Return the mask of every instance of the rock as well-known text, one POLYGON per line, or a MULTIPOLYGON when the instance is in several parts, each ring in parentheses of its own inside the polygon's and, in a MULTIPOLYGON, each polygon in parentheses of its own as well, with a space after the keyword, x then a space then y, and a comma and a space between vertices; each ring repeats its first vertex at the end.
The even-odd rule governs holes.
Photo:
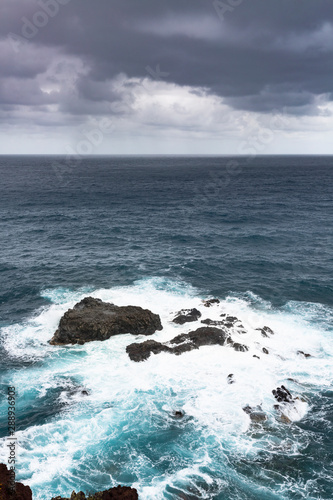
POLYGON ((256 355, 253 355, 254 358, 260 359, 260 357, 256 355))
POLYGON ((273 390, 272 392, 275 398, 278 402, 293 403, 294 401, 293 397, 289 390, 283 385, 282 384, 280 388, 279 386, 276 390, 273 390))
POLYGON ((229 374, 227 377, 227 382, 228 384, 232 384, 235 383, 234 376, 233 374, 229 374))
POLYGON ((194 331, 192 331, 187 334, 182 334, 178 336, 171 340, 170 344, 181 344, 185 342, 194 347, 192 348, 196 348, 207 345, 225 345, 226 341, 229 336, 224 330, 216 328, 206 327, 201 327, 194 331))
POLYGON ((217 321, 209 319, 204 319, 206 320, 201 320, 201 323, 204 324, 214 326, 219 326, 224 325, 224 322, 222 321, 217 321))
POLYGON ((249 350, 248 347, 242 344, 238 343, 231 342, 231 344, 234 349, 235 350, 241 352, 245 352, 249 350))
POLYGON ((201 316, 201 312, 194 308, 192 309, 185 309, 178 312, 176 317, 173 320, 174 323, 182 325, 188 322, 192 322, 197 321, 201 316))
POLYGON ((219 299, 209 299, 205 301, 204 302, 204 306, 206 307, 210 307, 214 304, 218 304, 220 303, 219 299))
POLYGON ((307 358, 311 357, 311 355, 307 353, 303 353, 305 352, 299 350, 298 352, 297 350, 297 354, 300 355, 305 356, 303 357, 307 358))
POLYGON ((169 343, 162 343, 152 340, 148 340, 142 343, 134 343, 127 346, 126 351, 129 355, 130 359, 137 362, 147 360, 151 353, 157 354, 161 352, 168 352, 177 355, 193 350, 206 345, 224 345, 229 338, 228 334, 223 330, 216 328, 202 327, 187 334, 181 334, 172 339, 169 343))
POLYGON ((260 331, 263 337, 269 337, 269 335, 267 334, 273 335, 274 333, 274 331, 270 328, 266 326, 262 327, 264 328, 257 328, 256 330, 260 331))
POLYGON ((252 422, 257 423, 259 423, 267 420, 267 416, 266 415, 262 410, 261 406, 251 407, 248 405, 244 407, 243 406, 243 411, 249 415, 252 422))
POLYGON ((98 492, 94 494, 89 494, 87 498, 83 492, 76 493, 73 491, 70 498, 55 497, 50 500, 139 500, 138 494, 136 489, 124 486, 117 486, 104 491, 98 492))
POLYGON ((172 349, 165 345, 161 343, 154 340, 148 340, 141 343, 135 343, 131 344, 126 347, 126 351, 132 361, 138 362, 147 360, 150 356, 151 353, 158 354, 161 352, 172 352, 172 349))
POLYGON ((173 412, 173 417, 178 419, 182 418, 185 414, 185 412, 181 410, 177 410, 173 412))
POLYGON ((89 394, 87 390, 82 390, 81 393, 81 395, 86 396, 90 395, 89 394))
POLYGON ((262 352, 266 354, 269 354, 269 352, 267 348, 262 348, 262 352))
POLYGON ((117 306, 91 297, 87 297, 66 312, 61 319, 58 328, 49 343, 55 345, 76 344, 99 340, 100 341, 105 340, 115 335, 128 333, 135 334, 151 335, 157 330, 163 330, 159 316, 146 309, 136 306, 117 306))
POLYGON ((21 483, 15 481, 15 475, 10 469, 8 470, 6 464, 0 464, 0 496, 1 500, 32 500, 32 492, 29 486, 26 486, 21 483))

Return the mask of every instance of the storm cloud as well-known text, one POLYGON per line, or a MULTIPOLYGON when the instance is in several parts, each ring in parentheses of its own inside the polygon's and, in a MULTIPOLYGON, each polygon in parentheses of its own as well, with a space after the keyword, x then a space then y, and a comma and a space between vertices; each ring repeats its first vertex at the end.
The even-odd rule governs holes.
POLYGON ((2 0, 0 8, 0 117, 5 137, 11 132, 25 135, 28 126, 30 134, 35 129, 40 135, 42 127, 52 128, 55 140, 61 140, 62 130, 74 132, 79 127, 95 124, 100 118, 107 117, 116 125, 118 138, 136 138, 141 135, 148 141, 166 132, 179 141, 191 138, 205 140, 224 136, 230 145, 242 139, 246 128, 269 127, 273 117, 281 115, 286 119, 280 129, 298 134, 308 133, 311 119, 315 133, 328 133, 332 126, 333 36, 333 3, 329 0, 214 0, 97 0, 2 0))

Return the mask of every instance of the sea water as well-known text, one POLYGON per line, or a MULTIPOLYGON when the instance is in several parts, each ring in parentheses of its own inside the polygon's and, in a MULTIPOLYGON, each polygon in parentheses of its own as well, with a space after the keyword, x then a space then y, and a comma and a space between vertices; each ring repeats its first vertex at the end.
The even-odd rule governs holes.
POLYGON ((7 463, 7 387, 16 388, 17 480, 31 486, 35 500, 48 500, 57 495, 69 496, 72 490, 98 491, 120 484, 136 487, 142 500, 223 499, 331 499, 333 455, 332 324, 333 315, 332 200, 333 169, 330 157, 261 157, 257 158, 139 157, 86 158, 74 162, 62 157, 2 157, 0 161, 1 271, 1 441, 0 462, 7 463), (249 347, 247 352, 236 352, 229 346, 208 346, 177 356, 166 353, 151 356, 146 362, 134 363, 126 353, 126 345, 146 340, 146 336, 120 335, 106 341, 59 347, 48 344, 63 313, 87 295, 120 305, 138 305, 159 314, 164 328, 148 338, 163 342, 202 326, 201 319, 221 320, 221 313, 239 317, 246 333, 232 329, 233 340, 249 347), (289 422, 280 419, 272 391, 283 383, 299 401, 284 410, 289 422), (196 307, 203 314, 197 322, 178 326, 172 321, 179 309, 196 307), (260 406, 268 419, 256 425, 242 408, 260 406), (220 303, 206 308, 203 299, 218 298, 220 303), (269 326, 275 333, 264 338, 259 329, 269 326), (183 418, 175 418, 174 411, 183 411, 183 418), (232 373, 234 384, 227 383, 232 373))

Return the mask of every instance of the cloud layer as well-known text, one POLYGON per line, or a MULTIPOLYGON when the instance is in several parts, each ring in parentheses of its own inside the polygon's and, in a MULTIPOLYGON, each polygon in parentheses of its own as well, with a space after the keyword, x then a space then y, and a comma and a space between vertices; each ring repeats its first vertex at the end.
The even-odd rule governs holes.
MULTIPOLYGON (((176 152, 188 152, 194 142, 202 153, 238 153, 244 141, 268 128, 286 152, 304 152, 302 142, 314 141, 310 152, 331 152, 329 133, 332 127, 333 35, 333 3, 329 0, 228 0, 224 1, 190 0, 121 0, 3 0, 0 6, 0 112, 3 141, 0 152, 11 152, 17 136, 29 146, 29 152, 64 152, 64 143, 69 139, 75 142, 84 128, 95 127, 99 120, 107 117, 113 124, 113 132, 105 135, 105 141, 94 152, 149 152, 149 143, 153 153, 163 152, 163 142, 175 141, 176 152)), ((271 142, 262 147, 262 152, 275 152, 271 142)))

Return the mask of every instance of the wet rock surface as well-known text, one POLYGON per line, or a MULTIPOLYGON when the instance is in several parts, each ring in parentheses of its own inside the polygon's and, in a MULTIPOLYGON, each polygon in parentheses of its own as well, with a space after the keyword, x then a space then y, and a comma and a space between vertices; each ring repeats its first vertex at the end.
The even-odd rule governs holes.
POLYGON ((90 494, 87 496, 81 491, 77 493, 73 491, 70 497, 65 498, 58 496, 59 497, 54 497, 50 500, 139 500, 138 494, 136 489, 124 486, 119 486, 103 491, 92 494, 90 494))
POLYGON ((215 298, 211 299, 209 299, 204 301, 204 306, 206 307, 210 307, 215 304, 219 304, 220 302, 220 300, 215 298))
POLYGON ((274 331, 270 328, 267 326, 262 327, 264 328, 257 328, 256 330, 261 332, 261 335, 266 338, 270 336, 268 335, 273 335, 274 333, 274 331))
POLYGON ((185 309, 178 312, 176 316, 173 320, 174 323, 182 325, 188 322, 193 322, 198 320, 201 316, 201 312, 194 308, 192 309, 185 309))
POLYGON ((73 309, 69 309, 62 317, 60 321, 59 326, 49 343, 53 345, 80 344, 84 344, 85 342, 106 340, 115 335, 128 333, 138 335, 138 334, 149 335, 154 333, 158 330, 162 330, 162 324, 159 316, 146 309, 136 306, 117 306, 110 303, 106 303, 99 299, 88 297, 75 305, 73 309))
POLYGON ((15 477, 5 464, 0 464, 0 500, 32 500, 32 492, 29 486, 27 486, 19 482, 15 482, 15 477))
POLYGON ((146 341, 142 343, 134 343, 127 346, 126 350, 131 360, 136 362, 148 359, 151 353, 157 354, 161 352, 167 352, 178 355, 198 348, 202 346, 211 345, 225 345, 230 339, 228 333, 221 329, 208 327, 202 327, 186 334, 181 334, 172 339, 169 343, 162 343, 151 340, 146 341))
POLYGON ((243 411, 248 414, 250 418, 253 423, 258 423, 263 422, 267 420, 267 416, 266 415, 262 410, 261 406, 260 405, 258 406, 252 407, 248 405, 244 407, 243 406, 243 411))

